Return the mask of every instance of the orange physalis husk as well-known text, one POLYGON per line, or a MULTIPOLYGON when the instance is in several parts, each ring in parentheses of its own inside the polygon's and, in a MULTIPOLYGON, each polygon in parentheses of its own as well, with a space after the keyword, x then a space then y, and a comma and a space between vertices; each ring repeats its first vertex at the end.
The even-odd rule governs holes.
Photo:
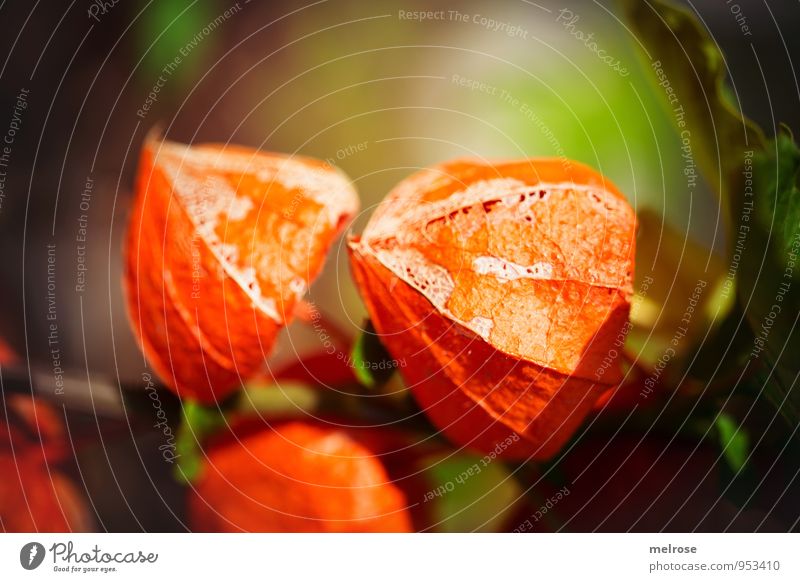
POLYGON ((150 138, 144 145, 138 173, 136 199, 130 223, 126 248, 126 297, 135 334, 157 374, 180 396, 211 404, 239 388, 241 381, 260 370, 281 328, 289 323, 311 281, 319 274, 329 247, 358 206, 358 198, 345 175, 324 162, 226 145, 188 146, 150 138))
MULTIPOLYGON (((0 452, 0 471, 5 476, 0 482, 0 532, 76 532, 89 531, 91 520, 85 501, 70 480, 59 471, 47 467, 39 449, 32 447, 18 450, 13 454, 0 452)), ((0 423, 0 429, 5 428, 0 423)))
POLYGON ((11 532, 72 532, 89 531, 92 520, 84 498, 74 485, 55 465, 66 458, 70 443, 61 419, 54 409, 29 396, 11 395, 6 398, 5 409, 8 416, 0 418, 0 485, 0 531, 11 532))
POLYGON ((229 438, 225 442, 211 445, 202 472, 188 501, 190 523, 194 531, 223 532, 406 532, 413 529, 404 494, 391 481, 379 457, 346 430, 302 422, 288 422, 278 424, 242 438, 229 438))
POLYGON ((618 338, 627 320, 632 292, 636 216, 624 197, 602 175, 580 164, 556 158, 488 163, 474 160, 453 161, 415 174, 398 185, 377 208, 361 238, 349 240, 352 268, 374 326, 394 358, 407 364, 399 369, 415 398, 433 422, 455 443, 508 458, 549 458, 569 439, 601 394, 622 379, 618 338))

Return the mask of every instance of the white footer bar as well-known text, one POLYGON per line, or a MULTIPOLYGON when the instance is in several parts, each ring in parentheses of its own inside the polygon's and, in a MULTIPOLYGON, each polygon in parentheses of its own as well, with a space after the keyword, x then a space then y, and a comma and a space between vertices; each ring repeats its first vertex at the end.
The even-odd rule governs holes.
POLYGON ((800 580, 799 558, 800 538, 784 534, 497 534, 340 535, 320 534, 0 534, 0 580, 141 580, 217 581, 260 580, 391 581, 414 582, 426 580, 566 580, 581 579, 625 581, 667 580, 800 580))

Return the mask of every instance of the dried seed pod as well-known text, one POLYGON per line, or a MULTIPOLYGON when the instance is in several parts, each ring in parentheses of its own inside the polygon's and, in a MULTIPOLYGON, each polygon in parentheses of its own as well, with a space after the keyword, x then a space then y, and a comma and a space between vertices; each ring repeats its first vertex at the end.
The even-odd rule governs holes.
POLYGON ((136 198, 125 248, 127 301, 135 335, 160 378, 182 397, 211 403, 228 395, 246 378, 260 369, 280 329, 289 322, 306 289, 321 270, 327 250, 359 203, 346 177, 324 162, 224 145, 189 146, 151 139, 145 143, 138 173, 136 198))
POLYGON ((632 287, 636 216, 624 197, 601 175, 581 164, 551 158, 489 163, 462 159, 422 171, 399 184, 378 207, 361 237, 349 240, 352 269, 373 323, 393 357, 408 364, 400 370, 415 397, 435 424, 458 444, 508 457, 548 458, 565 443, 603 392, 621 379, 619 338, 628 319, 632 287))

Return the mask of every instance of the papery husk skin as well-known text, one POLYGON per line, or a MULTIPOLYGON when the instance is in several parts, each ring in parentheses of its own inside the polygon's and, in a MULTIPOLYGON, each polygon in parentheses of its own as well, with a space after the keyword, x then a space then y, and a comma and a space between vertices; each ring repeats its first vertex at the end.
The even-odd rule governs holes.
POLYGON ((228 438, 209 446, 201 475, 188 499, 190 525, 194 531, 217 532, 408 532, 414 529, 404 493, 390 479, 381 459, 370 445, 371 432, 327 426, 317 423, 295 421, 278 423, 240 438, 228 438))
POLYGON ((243 381, 262 370, 280 329, 289 323, 304 292, 322 268, 329 247, 359 203, 346 178, 324 162, 230 146, 185 146, 150 138, 143 148, 125 250, 125 287, 129 314, 135 335, 149 361, 162 380, 181 397, 212 405, 238 389, 243 381), (329 197, 303 189, 304 181, 316 188, 332 187, 329 197), (222 196, 227 196, 226 207, 218 208, 222 196))
POLYGON ((497 457, 547 459, 561 449, 593 407, 598 398, 622 379, 619 338, 624 336, 632 292, 635 216, 622 195, 597 172, 571 161, 567 172, 562 160, 543 159, 492 163, 460 159, 422 172, 399 184, 376 211, 362 237, 349 240, 352 271, 380 339, 401 366, 400 371, 416 400, 435 425, 456 444, 497 457), (514 273, 498 278, 475 269, 481 263, 509 265, 514 273), (488 216, 499 210, 500 220, 495 223, 488 216), (530 191, 538 199, 527 203, 530 191), (519 265, 538 265, 525 271, 519 265), (434 210, 426 216, 426 205, 434 210))

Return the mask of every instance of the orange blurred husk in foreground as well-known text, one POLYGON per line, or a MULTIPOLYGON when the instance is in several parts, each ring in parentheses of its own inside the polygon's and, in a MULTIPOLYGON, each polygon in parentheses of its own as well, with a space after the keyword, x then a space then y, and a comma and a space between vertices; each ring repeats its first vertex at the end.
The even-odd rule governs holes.
POLYGON ((0 528, 6 532, 71 532, 90 531, 91 519, 85 500, 72 483, 56 465, 65 458, 68 450, 67 436, 61 421, 53 409, 27 396, 13 395, 6 398, 6 409, 13 418, 13 422, 0 420, 0 528))
POLYGON ((190 146, 149 138, 143 146, 125 252, 125 285, 128 308, 134 332, 146 356, 164 382, 180 396, 208 404, 225 398, 239 387, 242 381, 261 370, 280 329, 291 321, 302 296, 322 268, 327 250, 349 217, 357 210, 358 200, 346 177, 324 162, 225 145, 190 146))
POLYGON ((351 429, 342 429, 297 421, 280 423, 240 438, 229 438, 209 446, 202 473, 190 494, 188 505, 190 523, 194 531, 225 532, 406 532, 413 528, 404 493, 391 481, 382 461, 368 445, 369 439, 351 429))
POLYGON ((565 444, 602 394, 622 380, 617 343, 628 319, 632 289, 636 217, 624 197, 601 175, 581 164, 552 158, 492 163, 469 160, 452 161, 418 173, 397 185, 375 212, 361 237, 349 240, 352 270, 371 318, 383 342, 395 359, 408 363, 399 370, 425 413, 454 443, 507 458, 549 458, 565 444))
POLYGON ((18 357, 12 348, 0 336, 0 365, 11 365, 17 363, 18 357))

